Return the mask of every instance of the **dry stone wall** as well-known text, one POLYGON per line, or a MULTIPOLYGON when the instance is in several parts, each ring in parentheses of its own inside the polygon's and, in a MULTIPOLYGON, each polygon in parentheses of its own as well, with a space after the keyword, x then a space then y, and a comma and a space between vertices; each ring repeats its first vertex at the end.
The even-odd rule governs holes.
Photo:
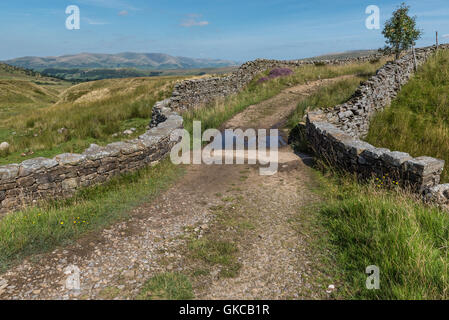
MULTIPOLYGON (((414 70, 414 59, 412 53, 408 53, 399 60, 389 63, 380 69, 377 74, 361 85, 353 97, 346 103, 332 108, 310 112, 306 115, 305 134, 309 144, 316 154, 329 164, 349 172, 356 173, 362 178, 385 177, 423 195, 424 199, 449 208, 449 185, 439 185, 445 161, 425 156, 414 158, 406 153, 373 146, 361 140, 368 132, 371 117, 377 112, 383 110, 397 95, 402 86, 410 79, 414 70)), ((418 66, 423 64, 431 54, 435 53, 436 47, 416 49, 418 66)), ((441 46, 440 49, 449 49, 449 46, 441 46)))
MULTIPOLYGON (((361 85, 349 101, 336 107, 320 111, 321 113, 325 114, 325 120, 339 128, 353 137, 362 138, 368 133, 370 121, 371 117, 377 112, 388 106, 397 95, 403 85, 406 84, 414 72, 414 59, 412 53, 409 53, 400 59, 394 62, 390 62, 377 71, 376 75, 372 77, 361 85)), ((416 49, 416 61, 418 66, 424 63, 430 55, 434 53, 436 47, 428 47, 416 49)), ((447 45, 439 47, 442 49, 449 48, 447 45)))
POLYGON ((267 70, 279 67, 288 67, 292 68, 320 63, 321 64, 341 65, 350 63, 370 61, 381 57, 380 53, 363 57, 331 60, 293 60, 285 61, 260 59, 243 64, 239 69, 227 76, 188 80, 176 84, 171 98, 157 104, 153 109, 153 116, 151 126, 156 126, 160 121, 164 121, 161 110, 168 107, 177 112, 181 112, 203 106, 218 99, 227 97, 237 93, 243 89, 253 80, 255 76, 267 70))
POLYGON ((80 188, 103 183, 120 174, 131 172, 163 159, 177 142, 179 136, 175 131, 183 127, 183 118, 175 113, 166 113, 166 121, 151 129, 136 139, 123 142, 113 143, 103 147, 92 144, 83 154, 61 154, 52 159, 42 158, 37 158, 25 161, 20 164, 12 164, 0 167, 0 215, 13 211, 34 203, 41 199, 70 197, 80 188))

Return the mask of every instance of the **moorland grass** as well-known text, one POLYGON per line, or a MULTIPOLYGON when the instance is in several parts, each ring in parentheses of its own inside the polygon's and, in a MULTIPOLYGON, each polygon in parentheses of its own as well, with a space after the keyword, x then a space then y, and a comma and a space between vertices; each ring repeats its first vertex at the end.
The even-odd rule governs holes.
POLYGON ((17 113, 14 107, 8 115, 3 106, 3 116, 0 120, 0 140, 9 142, 11 147, 0 155, 0 165, 20 161, 39 156, 50 157, 65 152, 78 153, 84 151, 91 143, 104 144, 123 139, 127 137, 113 135, 133 127, 137 129, 135 136, 145 131, 151 117, 152 107, 155 102, 171 95, 173 85, 179 78, 174 77, 155 78, 120 79, 106 80, 85 83, 74 86, 60 94, 56 104, 39 108, 35 108, 30 112, 17 113), (66 129, 62 133, 58 132, 62 127, 66 129))
MULTIPOLYGON (((430 156, 442 159, 449 163, 449 50, 440 50, 423 65, 416 74, 402 89, 389 108, 376 115, 372 120, 366 141, 374 145, 410 153, 413 157, 424 156, 430 156)), ((449 182, 449 168, 447 165, 442 175, 442 182, 449 182)))
POLYGON ((31 208, 8 215, 0 220, 0 272, 5 270, 16 262, 27 256, 46 252, 60 245, 65 245, 89 232, 99 231, 114 222, 128 218, 130 209, 146 201, 150 201, 161 192, 169 187, 183 172, 183 167, 173 165, 170 161, 164 161, 155 167, 142 169, 134 173, 125 175, 115 178, 106 184, 84 189, 71 199, 43 203, 40 207, 31 208))
POLYGON ((337 269, 341 282, 337 284, 338 290, 337 297, 349 299, 449 299, 449 215, 440 209, 426 205, 398 187, 381 188, 375 183, 359 184, 354 177, 334 174, 330 176, 320 175, 321 187, 320 191, 324 199, 327 199, 318 212, 317 219, 324 229, 321 238, 326 238, 330 251, 334 252, 337 269), (380 290, 367 290, 365 269, 372 265, 378 266, 380 270, 380 290))

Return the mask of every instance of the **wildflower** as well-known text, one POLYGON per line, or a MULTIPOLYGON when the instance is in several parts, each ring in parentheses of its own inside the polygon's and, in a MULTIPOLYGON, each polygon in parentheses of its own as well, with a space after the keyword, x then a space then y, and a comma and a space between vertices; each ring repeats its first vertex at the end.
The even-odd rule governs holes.
POLYGON ((291 69, 287 68, 276 68, 272 70, 271 70, 269 74, 270 79, 271 78, 274 78, 283 76, 287 76, 293 74, 293 72, 291 69))
POLYGON ((275 68, 271 70, 268 77, 264 77, 260 79, 259 79, 258 83, 262 83, 268 81, 268 80, 273 79, 280 77, 288 76, 293 74, 293 72, 291 69, 287 68, 275 68))

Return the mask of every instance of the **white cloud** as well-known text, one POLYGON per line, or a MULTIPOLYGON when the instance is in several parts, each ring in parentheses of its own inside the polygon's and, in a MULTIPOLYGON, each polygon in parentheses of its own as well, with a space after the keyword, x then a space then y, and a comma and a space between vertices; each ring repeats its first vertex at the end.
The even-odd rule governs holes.
POLYGON ((199 19, 203 16, 202 15, 196 14, 191 14, 186 16, 188 17, 181 22, 181 26, 186 27, 192 27, 196 26, 203 27, 209 25, 209 21, 201 20, 199 19))
POLYGON ((95 20, 85 17, 81 19, 85 20, 89 25, 106 25, 110 23, 106 22, 95 20))
POLYGON ((121 11, 117 14, 120 16, 125 16, 129 14, 130 13, 126 10, 122 10, 124 11, 121 11))
POLYGON ((445 34, 441 36, 444 38, 449 38, 449 34, 445 34))

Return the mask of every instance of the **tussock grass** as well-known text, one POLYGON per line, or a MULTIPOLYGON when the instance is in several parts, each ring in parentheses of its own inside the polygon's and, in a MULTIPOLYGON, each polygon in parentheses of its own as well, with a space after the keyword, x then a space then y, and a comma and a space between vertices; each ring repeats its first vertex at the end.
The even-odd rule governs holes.
POLYGON ((434 207, 427 206, 399 188, 380 188, 374 183, 359 185, 354 177, 333 175, 326 177, 321 176, 322 187, 321 191, 327 200, 319 211, 319 219, 327 230, 327 237, 336 256, 336 260, 342 280, 338 291, 344 298, 357 299, 449 299, 449 258, 448 254, 449 236, 449 214, 434 207), (366 266, 375 265, 380 268, 380 290, 366 290, 366 280, 368 276, 365 272, 366 266))
MULTIPOLYGON (((420 68, 418 72, 402 89, 396 99, 392 102, 391 106, 375 116, 372 121, 369 133, 366 140, 371 144, 410 153, 414 157, 425 155, 443 159, 449 164, 449 51, 441 50, 429 59, 427 63, 420 68)), ((441 177, 444 182, 449 182, 449 168, 447 165, 441 177)))
POLYGON ((139 300, 190 300, 194 298, 193 288, 190 281, 187 276, 180 273, 164 273, 155 276, 148 280, 142 289, 137 298, 139 300))
POLYGON ((227 278, 232 278, 237 276, 241 266, 237 260, 238 247, 233 243, 228 241, 224 241, 208 239, 196 239, 189 242, 188 248, 190 253, 194 259, 199 259, 211 265, 217 265, 221 266, 220 276, 227 278))
POLYGON ((176 166, 167 160, 155 167, 143 169, 134 173, 117 177, 106 184, 84 189, 71 199, 43 203, 40 207, 31 208, 8 215, 0 220, 0 271, 7 269, 10 265, 24 257, 48 251, 59 245, 65 245, 89 232, 100 230, 113 222, 128 218, 130 209, 157 196, 161 192, 169 187, 174 180, 181 175, 183 171, 182 167, 176 166))

